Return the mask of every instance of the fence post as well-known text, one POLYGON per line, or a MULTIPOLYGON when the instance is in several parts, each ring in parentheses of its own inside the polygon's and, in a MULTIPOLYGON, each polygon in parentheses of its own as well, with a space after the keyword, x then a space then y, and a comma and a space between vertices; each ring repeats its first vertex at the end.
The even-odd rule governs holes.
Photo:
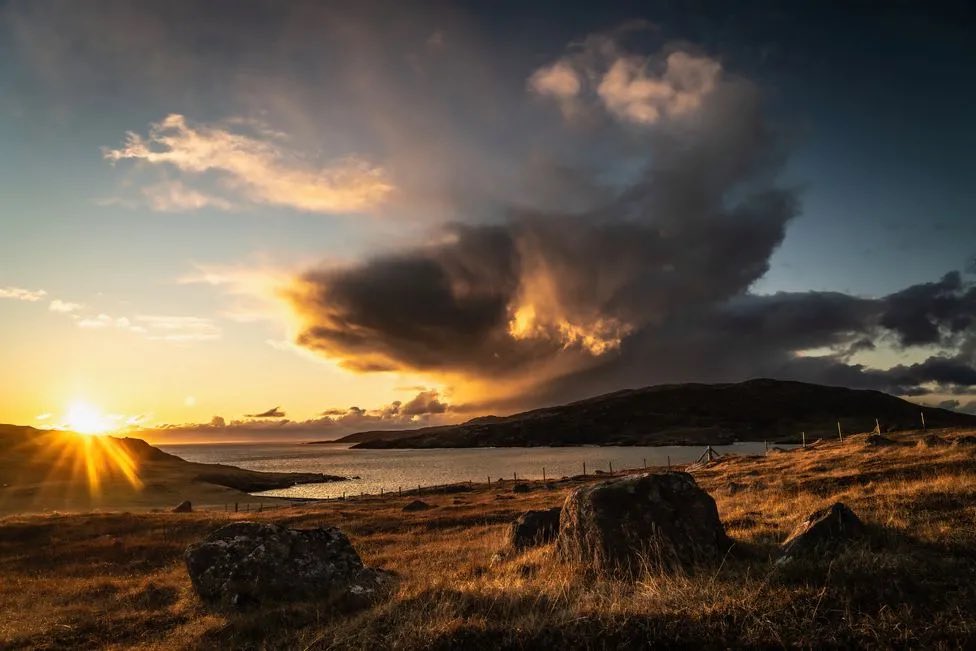
POLYGON ((643 466, 643 470, 645 470, 646 472, 647 467, 646 458, 643 458, 642 460, 643 466))
POLYGON ((513 481, 517 482, 518 481, 517 476, 517 472, 514 472, 513 470, 513 481))
POLYGON ((585 461, 582 462, 583 470, 583 476, 586 476, 586 465, 585 461))
POLYGON ((489 474, 487 477, 488 482, 488 486, 490 489, 491 485, 491 479, 489 474))
POLYGON ((613 476, 613 472, 612 461, 609 461, 609 474, 613 476))
POLYGON ((806 444, 806 437, 805 432, 806 431, 802 432, 802 447, 805 448, 806 444))
POLYGON ((402 486, 398 486, 398 496, 401 496, 402 494, 402 486))
POLYGON ((544 484, 546 481, 546 474, 545 467, 543 467, 542 469, 543 479, 544 484))
POLYGON ((925 420, 924 412, 920 411, 921 420, 922 426, 923 431, 927 431, 927 428, 925 420))
POLYGON ((837 427, 839 439, 841 441, 843 441, 843 437, 840 420, 838 419, 837 423, 837 427))
POLYGON ((671 469, 671 464, 670 455, 667 455, 667 466, 669 472, 671 469))
POLYGON ((421 486, 422 485, 418 484, 418 496, 422 495, 422 491, 421 486))
POLYGON ((768 445, 768 441, 764 440, 764 450, 766 455, 768 455, 769 446, 768 445))

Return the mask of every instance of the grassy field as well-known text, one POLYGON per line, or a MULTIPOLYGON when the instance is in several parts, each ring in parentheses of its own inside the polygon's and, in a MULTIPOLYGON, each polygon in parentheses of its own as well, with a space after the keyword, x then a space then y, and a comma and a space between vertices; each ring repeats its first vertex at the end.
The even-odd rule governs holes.
MULTIPOLYGON (((557 559, 550 545, 492 563, 492 556, 503 547, 508 523, 525 509, 559 505, 579 479, 516 494, 509 485, 451 495, 423 496, 435 509, 410 514, 400 510, 411 497, 369 497, 236 515, 219 512, 10 516, 0 521, 0 648, 287 648, 291 649, 470 648, 618 648, 660 643, 673 647, 716 648, 743 646, 972 648, 976 643, 976 445, 926 444, 919 433, 894 435, 895 445, 872 445, 862 436, 764 457, 725 458, 693 473, 717 501, 719 513, 737 547, 720 565, 669 575, 649 573, 629 580, 599 577, 557 559), (372 608, 353 615, 334 614, 308 603, 227 615, 208 612, 193 593, 181 559, 185 547, 228 521, 248 517, 299 526, 337 525, 346 532, 367 563, 397 572, 398 588, 372 608), (846 502, 869 526, 869 536, 829 561, 774 565, 779 542, 811 511, 836 501, 846 502)), ((940 432, 951 439, 966 432, 940 432)))

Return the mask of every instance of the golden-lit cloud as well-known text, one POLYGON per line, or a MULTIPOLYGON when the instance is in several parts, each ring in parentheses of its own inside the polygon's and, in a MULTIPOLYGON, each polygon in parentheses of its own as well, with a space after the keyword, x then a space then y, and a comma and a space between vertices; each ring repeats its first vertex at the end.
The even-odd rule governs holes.
POLYGON ((528 86, 535 94, 556 99, 566 118, 574 118, 587 104, 601 107, 620 121, 647 126, 668 119, 675 119, 692 113, 701 107, 705 99, 718 85, 722 70, 721 64, 714 58, 681 50, 647 56, 632 54, 623 50, 612 35, 598 34, 591 36, 568 54, 548 65, 539 68, 528 78, 528 86))
MULTIPOLYGON (((310 212, 341 213, 368 211, 386 200, 395 188, 384 169, 356 156, 349 156, 323 163, 312 160, 287 147, 287 139, 281 134, 262 127, 248 131, 243 128, 253 126, 250 122, 237 120, 215 125, 191 125, 183 115, 171 114, 158 123, 151 124, 147 137, 129 131, 123 146, 117 149, 104 149, 105 159, 114 162, 130 159, 156 165, 166 165, 196 178, 210 172, 220 175, 223 189, 237 197, 257 203, 279 205, 310 212)), ((150 192, 150 204, 168 210, 205 206, 230 207, 224 201, 184 187, 169 185, 150 192)))
POLYGON ((143 188, 142 192, 150 208, 158 212, 182 212, 202 209, 210 207, 226 211, 234 208, 234 203, 224 198, 203 193, 187 186, 183 183, 178 181, 166 181, 143 188))
POLYGON ((184 316, 140 315, 135 317, 136 324, 149 339, 177 342, 202 341, 208 341, 219 339, 222 333, 221 329, 209 319, 200 317, 184 316))
POLYGON ((211 341, 221 338, 222 330, 211 319, 191 316, 139 315, 132 317, 114 317, 104 313, 79 318, 75 321, 78 327, 91 330, 116 329, 135 333, 151 340, 174 342, 192 342, 211 341))
POLYGON ((62 313, 73 313, 83 308, 82 304, 57 299, 53 299, 49 305, 49 310, 53 312, 62 313))
POLYGON ((48 293, 44 290, 31 290, 10 286, 5 287, 0 287, 0 298, 6 298, 16 300, 31 302, 36 302, 42 300, 48 293))

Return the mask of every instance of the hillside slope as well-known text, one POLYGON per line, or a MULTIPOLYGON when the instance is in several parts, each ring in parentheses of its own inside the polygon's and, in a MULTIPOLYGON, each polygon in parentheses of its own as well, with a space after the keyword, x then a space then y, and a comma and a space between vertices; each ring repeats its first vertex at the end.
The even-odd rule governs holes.
POLYGON ((140 439, 105 436, 86 436, 55 430, 40 430, 27 426, 0 425, 0 513, 51 510, 84 510, 95 508, 167 507, 188 499, 195 503, 224 504, 248 501, 246 493, 288 487, 296 484, 338 481, 344 478, 314 473, 275 473, 257 472, 220 464, 194 463, 164 452, 140 439))
POLYGON ((845 432, 861 432, 873 429, 877 418, 883 430, 919 428, 921 412, 930 427, 976 427, 976 416, 918 405, 881 392, 767 379, 758 379, 734 384, 688 384, 664 385, 616 392, 564 405, 534 410, 505 417, 481 417, 461 424, 409 430, 364 432, 338 439, 361 448, 507 447, 512 446, 719 444, 737 441, 796 440, 804 430, 809 438, 836 435, 837 420, 845 432))

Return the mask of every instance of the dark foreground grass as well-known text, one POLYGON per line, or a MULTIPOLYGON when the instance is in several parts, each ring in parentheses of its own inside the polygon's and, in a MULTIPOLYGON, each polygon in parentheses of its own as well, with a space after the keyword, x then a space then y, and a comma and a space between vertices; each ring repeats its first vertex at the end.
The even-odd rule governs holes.
POLYGON ((781 647, 831 648, 866 647, 974 648, 976 637, 976 447, 918 443, 919 435, 900 435, 894 445, 869 445, 864 437, 763 457, 725 459, 693 473, 714 498, 736 547, 721 564, 668 575, 647 571, 632 579, 599 577, 557 559, 550 546, 490 562, 503 543, 506 524, 524 509, 559 505, 573 482, 514 495, 509 487, 424 498, 438 508, 416 514, 400 511, 409 498, 365 498, 282 509, 249 517, 297 526, 336 525, 345 530, 367 563, 397 572, 399 584, 390 596, 359 614, 339 615, 310 603, 225 614, 207 611, 193 593, 181 560, 184 547, 241 514, 118 514, 12 517, 0 521, 0 648, 295 648, 299 649, 460 648, 635 648, 657 643, 674 648, 781 647), (830 560, 775 565, 777 546, 805 514, 837 500, 846 502, 869 525, 869 536, 830 560))

